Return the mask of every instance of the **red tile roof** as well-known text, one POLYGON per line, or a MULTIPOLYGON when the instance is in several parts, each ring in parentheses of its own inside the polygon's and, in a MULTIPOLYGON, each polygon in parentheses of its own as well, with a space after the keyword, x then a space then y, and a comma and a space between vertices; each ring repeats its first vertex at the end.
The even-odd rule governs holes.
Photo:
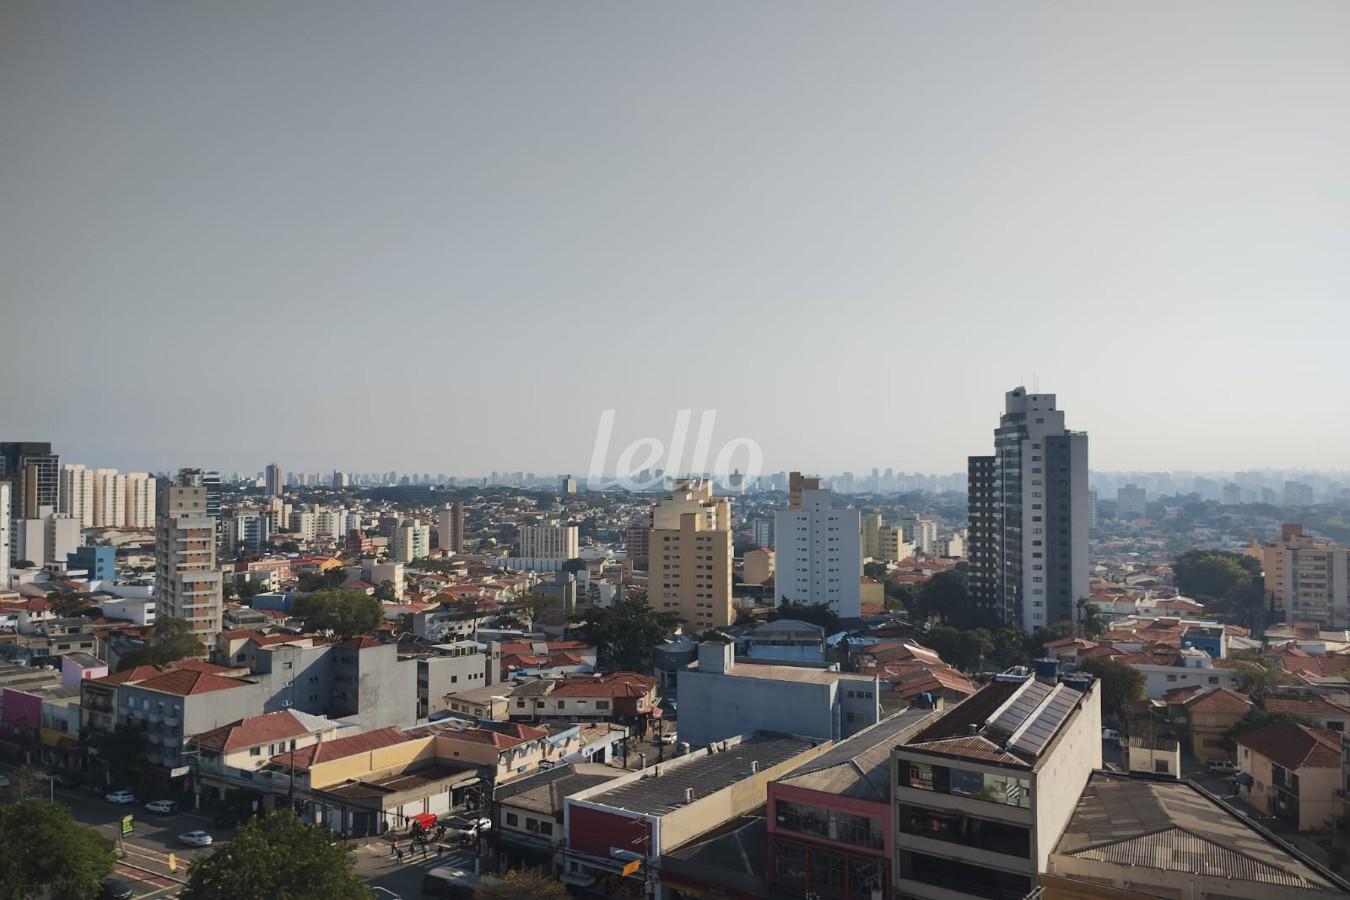
POLYGON ((1302 725, 1272 725, 1238 736, 1235 742, 1269 759, 1292 772, 1305 767, 1341 767, 1341 736, 1336 732, 1310 728, 1302 725))
POLYGON ((138 683, 162 674, 162 669, 152 665, 143 665, 116 672, 94 680, 99 683, 115 684, 138 683))
POLYGON ((1254 705, 1247 695, 1225 688, 1220 687, 1199 693, 1184 702, 1185 707, 1192 712, 1209 713, 1220 713, 1244 715, 1253 709, 1254 705))
POLYGON ((906 749, 925 750, 951 756, 974 760, 996 762, 1013 765, 1023 768, 1027 767, 1026 761, 1004 751, 996 744, 982 735, 971 736, 930 741, 908 745, 906 749))
MULTIPOLYGON (((294 766, 297 771, 307 770, 318 764, 360 753, 368 752, 415 739, 416 735, 409 734, 395 727, 386 727, 344 738, 328 741, 322 741, 316 744, 296 749, 294 753, 294 766)), ((272 757, 271 762, 288 767, 292 764, 290 751, 272 757)))
POLYGON ((230 677, 238 677, 250 674, 249 670, 245 667, 231 667, 219 665, 201 660, 185 659, 169 663, 165 668, 169 671, 181 670, 203 672, 230 677))
POLYGON ((308 728, 288 710, 243 719, 198 735, 194 742, 200 747, 225 752, 296 737, 310 733, 308 728))
POLYGON ((198 672, 180 669, 155 676, 139 683, 138 687, 184 696, 202 694, 222 690, 238 688, 253 683, 237 678, 229 678, 204 672, 198 672))
POLYGON ((355 650, 362 650, 386 646, 385 643, 374 638, 362 635, 342 642, 338 646, 344 649, 355 650))
POLYGON ((1350 709, 1321 697, 1267 697, 1263 703, 1265 710, 1274 713, 1287 713, 1312 718, 1350 718, 1350 709))
POLYGON ((657 679, 630 672, 619 672, 601 676, 574 676, 560 680, 549 695, 555 697, 612 697, 637 698, 645 696, 658 686, 657 679))

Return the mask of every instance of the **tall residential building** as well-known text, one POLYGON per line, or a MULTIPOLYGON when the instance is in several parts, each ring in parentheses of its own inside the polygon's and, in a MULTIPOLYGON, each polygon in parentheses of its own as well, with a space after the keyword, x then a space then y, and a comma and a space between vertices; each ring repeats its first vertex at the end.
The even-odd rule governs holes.
POLYGON ((15 518, 39 518, 41 507, 59 508, 60 469, 59 455, 53 452, 49 442, 0 442, 0 477, 9 480, 13 486, 11 494, 12 513, 15 518))
POLYGON ((561 490, 563 494, 572 495, 578 493, 578 486, 577 479, 573 476, 569 474, 564 476, 561 480, 561 490))
POLYGON ((261 552, 271 535, 270 522, 268 517, 258 513, 249 513, 230 517, 225 520, 225 547, 228 554, 237 555, 245 551, 261 552))
POLYGON ((269 496, 282 496, 284 489, 285 473, 276 463, 270 463, 266 466, 265 473, 265 490, 269 496))
POLYGON ((820 489, 821 479, 817 477, 803 477, 801 473, 795 471, 789 473, 788 483, 789 509, 796 509, 800 507, 803 491, 820 489))
POLYGON ((156 527, 156 573, 155 592, 158 617, 169 616, 186 620, 201 640, 210 647, 221 627, 222 605, 222 577, 216 566, 216 520, 207 514, 208 487, 195 482, 191 473, 180 472, 178 480, 159 491, 156 527))
POLYGON ((130 528, 147 529, 155 527, 156 509, 156 495, 157 481, 150 473, 136 472, 125 475, 126 493, 126 527, 130 528))
POLYGON ((731 526, 731 504, 727 498, 713 498, 711 480, 677 480, 673 494, 657 502, 652 511, 652 527, 649 537, 649 596, 652 607, 661 612, 674 612, 695 629, 729 626, 733 620, 731 593, 733 544, 731 526))
POLYGON ((1350 549, 1308 535, 1301 524, 1284 524, 1280 540, 1263 546, 1263 564, 1266 593, 1276 610, 1283 611, 1287 622, 1314 622, 1323 626, 1339 628, 1350 626, 1350 549))
POLYGON ((937 523, 931 519, 915 514, 909 521, 906 526, 907 539, 915 546, 916 552, 926 555, 931 555, 935 552, 937 540, 937 523))
POLYGON ((751 525, 752 540, 758 547, 767 548, 772 548, 774 543, 774 519, 766 517, 754 520, 751 525))
POLYGON ((1117 514, 1121 519, 1130 521, 1146 517, 1147 491, 1133 484, 1129 484, 1117 489, 1117 514))
POLYGON ((462 501, 457 500, 443 506, 440 512, 438 527, 439 546, 443 550, 457 554, 462 553, 464 549, 464 506, 462 501))
POLYGON ((101 468, 94 471, 94 519, 95 527, 121 528, 126 526, 126 512, 127 484, 126 477, 115 469, 101 468))
POLYGON ((1066 430, 1063 410, 1056 410, 1054 394, 1029 394, 1020 386, 1006 394, 1004 414, 995 433, 995 455, 970 457, 968 475, 970 586, 971 598, 997 622, 1029 632, 1076 617, 1078 600, 1088 597, 1088 435, 1066 430))
POLYGON ((54 563, 65 563, 67 555, 74 552, 81 544, 81 529, 78 521, 70 517, 57 514, 53 508, 44 506, 39 508, 37 517, 16 518, 11 523, 12 530, 9 537, 11 561, 26 560, 34 563, 39 567, 54 563))
POLYGON ((520 556, 527 559, 556 560, 569 560, 579 557, 579 531, 577 526, 563 525, 534 525, 520 528, 520 556))
POLYGON ((1088 491, 1088 524, 1090 530, 1096 530, 1098 521, 1098 492, 1094 489, 1088 491))
POLYGON ((406 563, 429 556, 430 548, 430 528, 413 520, 404 520, 399 522, 392 528, 389 549, 390 560, 406 563))
POLYGON ((12 487, 9 482, 0 480, 0 590, 9 589, 9 570, 11 559, 11 541, 12 487))
POLYGON ((61 469, 59 493, 58 512, 79 522, 82 528, 94 528, 95 520, 94 503, 95 472, 80 464, 64 464, 61 469))
POLYGON ((864 558, 871 559, 880 559, 880 530, 882 526, 882 515, 877 513, 862 514, 860 520, 861 538, 861 551, 864 558))
POLYGON ((787 602, 798 604, 827 604, 840 618, 857 618, 860 614, 860 583, 862 569, 860 513, 855 509, 837 509, 832 506, 832 491, 806 488, 802 492, 798 508, 778 511, 775 515, 775 607, 787 602))

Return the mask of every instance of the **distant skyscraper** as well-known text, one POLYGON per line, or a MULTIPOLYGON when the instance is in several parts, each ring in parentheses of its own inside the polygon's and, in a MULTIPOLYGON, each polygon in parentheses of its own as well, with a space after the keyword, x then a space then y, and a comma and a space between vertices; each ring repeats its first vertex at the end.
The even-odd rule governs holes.
POLYGON ((1221 504, 1230 506, 1242 504, 1243 500, 1241 486, 1235 483, 1228 483, 1223 486, 1221 493, 1221 504))
POLYGON ((439 545, 441 549, 455 554, 462 553, 464 548, 464 506, 462 501, 457 500, 453 502, 445 504, 441 510, 438 525, 439 545))
POLYGON ((775 605, 779 606, 786 602, 801 604, 827 604, 840 618, 857 618, 860 614, 860 583, 862 568, 860 515, 857 509, 833 509, 831 491, 804 488, 797 508, 777 511, 775 515, 775 605))
POLYGON ((1314 495, 1313 488, 1305 483, 1287 480, 1284 484, 1284 506, 1311 506, 1314 502, 1314 495))
POLYGON ((349 477, 347 473, 340 471, 334 471, 332 478, 332 487, 341 489, 349 486, 349 477))
POLYGON ((183 619, 209 648, 221 626, 222 606, 222 578, 216 567, 216 521, 207 514, 207 486, 195 480, 190 472, 182 472, 178 481, 158 492, 155 593, 157 600, 157 615, 183 619))
POLYGON ((126 474, 126 523, 127 528, 148 529, 155 527, 157 481, 151 474, 143 472, 126 474))
POLYGON ((1077 617, 1077 602, 1088 595, 1088 435, 1068 431, 1053 394, 1028 394, 1022 386, 1007 393, 1005 411, 995 432, 995 454, 969 457, 970 583, 971 598, 998 622, 1031 631, 1077 617))
POLYGON ((59 508, 60 469, 59 455, 52 452, 50 442, 0 442, 0 476, 12 483, 12 515, 16 518, 39 518, 41 507, 49 507, 53 512, 59 508))
POLYGON ((1133 484, 1127 484, 1117 490, 1117 515, 1124 520, 1131 521, 1143 518, 1147 515, 1147 499, 1146 490, 1133 484))
POLYGON ((94 519, 95 527, 106 528, 121 528, 126 526, 126 512, 127 484, 126 477, 115 469, 101 468, 94 471, 94 519))
POLYGON ((733 620, 731 592, 732 562, 731 502, 725 498, 713 498, 711 481, 678 480, 671 496, 657 502, 652 511, 652 528, 649 534, 649 602, 656 611, 675 613, 696 630, 729 625, 733 620))
POLYGON ((64 464, 61 469, 58 510, 62 514, 67 515, 79 522, 82 529, 94 527, 95 521, 95 472, 80 464, 64 464))
POLYGON ((268 495, 273 496, 281 496, 284 492, 284 488, 285 474, 277 464, 273 463, 269 463, 266 467, 265 472, 265 489, 268 495))
POLYGON ((800 472, 793 472, 789 474, 788 482, 789 504, 789 509, 796 509, 800 508, 802 492, 806 490, 816 490, 820 488, 821 479, 817 477, 803 477, 800 472))
POLYGON ((577 479, 570 474, 565 476, 561 480, 561 487, 562 493, 570 495, 577 493, 578 489, 577 479))

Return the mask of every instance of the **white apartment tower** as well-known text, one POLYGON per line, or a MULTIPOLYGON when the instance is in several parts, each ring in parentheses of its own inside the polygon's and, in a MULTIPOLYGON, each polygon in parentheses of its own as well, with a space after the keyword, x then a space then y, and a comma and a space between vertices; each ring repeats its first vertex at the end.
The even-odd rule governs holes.
POLYGON ((128 473, 125 477, 126 495, 125 524, 128 528, 148 529, 155 527, 156 507, 156 479, 147 472, 128 473))
POLYGON ((802 489, 798 507, 775 512, 775 606, 788 602, 799 604, 827 604, 840 618, 857 618, 860 614, 860 581, 862 573, 861 537, 861 519, 858 509, 833 509, 831 490, 802 489))
POLYGON ((94 503, 95 473, 82 464, 64 464, 61 469, 58 508, 58 512, 79 522, 81 528, 94 528, 95 520, 94 503))
POLYGON ((222 579, 216 565, 215 519, 207 514, 207 486, 182 482, 190 479, 180 477, 180 481, 159 492, 156 526, 156 569, 155 592, 158 617, 169 616, 186 620, 200 639, 209 647, 221 627, 222 605, 222 579))
POLYGON ((95 527, 121 528, 126 526, 126 513, 127 479, 115 469, 101 468, 94 471, 94 517, 95 527))
POLYGON ((1064 412, 1057 409, 1054 394, 1029 394, 1020 386, 1006 394, 1004 414, 995 433, 995 455, 969 457, 969 544, 971 596, 994 623, 1021 628, 1027 632, 1076 619, 1078 602, 1087 597, 1090 565, 1088 553, 1088 435, 1066 430, 1064 412))
POLYGON ((520 528, 520 550, 522 558, 548 560, 569 560, 579 557, 579 530, 577 526, 559 525, 534 525, 520 528))

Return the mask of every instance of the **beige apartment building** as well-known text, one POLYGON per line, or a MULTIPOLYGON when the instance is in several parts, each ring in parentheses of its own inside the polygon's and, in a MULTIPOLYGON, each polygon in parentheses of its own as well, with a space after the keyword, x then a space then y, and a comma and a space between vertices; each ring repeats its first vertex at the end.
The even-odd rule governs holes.
POLYGON ((1281 539, 1263 546, 1263 566, 1265 573, 1265 590, 1276 608, 1285 612, 1287 621, 1314 622, 1320 625, 1342 627, 1350 623, 1350 550, 1310 536, 1301 524, 1284 524, 1281 539))
POLYGON ((566 560, 578 558, 580 554, 579 547, 579 530, 577 526, 559 525, 533 525, 520 528, 520 556, 527 559, 566 560))
POLYGON ((222 605, 222 577, 216 566, 215 543, 215 519, 206 513, 207 489, 203 484, 173 484, 161 492, 156 526, 156 577, 155 588, 158 617, 169 616, 186 620, 205 645, 210 647, 221 628, 222 605))
POLYGON ((653 508, 649 547, 649 594, 651 606, 658 611, 677 613, 682 620, 699 629, 730 625, 734 618, 732 606, 732 557, 731 508, 729 499, 713 497, 711 480, 680 480, 670 498, 661 499, 653 508))

